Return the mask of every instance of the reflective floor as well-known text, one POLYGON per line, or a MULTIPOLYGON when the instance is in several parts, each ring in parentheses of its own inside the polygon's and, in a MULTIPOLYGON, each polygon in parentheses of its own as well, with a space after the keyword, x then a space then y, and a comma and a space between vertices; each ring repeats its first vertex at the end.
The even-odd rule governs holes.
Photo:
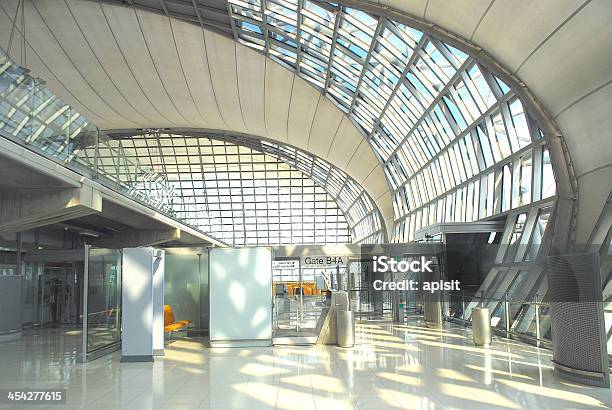
MULTIPOLYGON (((0 344, 0 388, 67 388, 66 406, 35 406, 36 409, 83 408, 155 408, 250 409, 392 409, 396 408, 445 409, 457 408, 466 409, 520 409, 609 408, 612 404, 612 390, 579 386, 554 377, 550 363, 550 352, 513 341, 495 340, 490 350, 473 347, 469 330, 449 325, 442 331, 428 329, 417 319, 405 325, 393 325, 387 322, 366 322, 357 324, 357 345, 352 349, 321 346, 229 349, 206 349, 198 340, 177 340, 167 347, 166 356, 151 363, 120 363, 118 353, 85 365, 74 363, 75 353, 57 353, 75 348, 81 340, 77 330, 56 329, 28 333, 21 341, 0 344)), ((16 404, 15 409, 28 407, 16 404)))

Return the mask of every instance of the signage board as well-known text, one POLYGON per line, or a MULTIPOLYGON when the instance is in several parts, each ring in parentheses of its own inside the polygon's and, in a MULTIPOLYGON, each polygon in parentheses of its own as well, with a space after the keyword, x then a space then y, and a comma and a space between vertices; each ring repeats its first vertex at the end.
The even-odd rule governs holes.
POLYGON ((330 255, 311 255, 307 256, 301 256, 300 261, 302 268, 318 268, 327 267, 346 266, 348 262, 348 257, 344 256, 330 255))
POLYGON ((291 259, 289 260, 273 260, 272 263, 272 269, 275 270, 287 269, 288 270, 295 270, 299 269, 299 260, 295 259, 291 259))

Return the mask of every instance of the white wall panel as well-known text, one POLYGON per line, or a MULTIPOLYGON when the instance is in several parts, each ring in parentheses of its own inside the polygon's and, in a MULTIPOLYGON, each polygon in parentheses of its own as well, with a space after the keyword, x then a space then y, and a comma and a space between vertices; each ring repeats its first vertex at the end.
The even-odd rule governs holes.
MULTIPOLYGON (((153 64, 140 30, 139 25, 134 13, 123 7, 118 8, 107 4, 100 5, 106 14, 110 27, 124 56, 131 70, 135 75, 141 87, 148 98, 156 107, 159 114, 159 123, 168 123, 172 126, 176 126, 184 121, 174 107, 162 85, 156 71, 153 68, 153 64)), ((109 124, 110 128, 124 128, 119 124, 109 124)))
MULTIPOLYGON (((70 11, 64 2, 53 4, 44 2, 36 5, 38 11, 69 58, 77 71, 89 73, 84 80, 97 95, 104 96, 100 98, 109 106, 115 115, 135 126, 142 125, 143 117, 129 105, 105 73, 82 34, 74 19, 65 17, 70 16, 70 11)), ((68 59, 64 53, 64 58, 68 59)))
POLYGON ((14 31, 14 37, 11 44, 11 33, 13 28, 12 20, 15 16, 15 12, 19 2, 16 0, 7 0, 0 3, 0 45, 6 54, 8 51, 9 42, 11 45, 10 54, 16 62, 21 63, 19 58, 22 54, 22 45, 23 41, 19 31, 14 31))
POLYGON ((347 116, 344 116, 330 148, 330 153, 329 158, 340 168, 346 171, 347 169, 348 163, 364 138, 363 136, 347 116))
POLYGON ((608 166, 594 171, 578 178, 578 211, 576 237, 575 239, 577 244, 582 245, 586 244, 599 218, 612 189, 612 166, 608 166))
MULTIPOLYGON (((63 85, 36 54, 28 47, 30 51, 28 55, 28 64, 36 68, 35 75, 46 80, 49 88, 55 93, 61 96, 67 103, 72 104, 80 110, 83 115, 87 115, 90 120, 102 123, 106 121, 94 112, 81 104, 63 85)), ((4 52, 8 52, 8 40, 10 36, 11 28, 11 22, 12 16, 7 15, 5 11, 9 10, 5 4, 0 3, 5 9, 0 8, 0 39, 4 52)), ((12 43, 9 55, 14 62, 21 63, 21 48, 12 43)), ((22 42, 21 36, 16 33, 13 42, 22 42)))
POLYGON ((200 124, 205 124, 206 127, 214 129, 223 129, 227 127, 217 105, 216 98, 212 85, 203 32, 199 26, 188 24, 177 24, 177 22, 173 22, 173 26, 177 49, 183 68, 188 85, 199 112, 203 118, 200 124))
POLYGON ((392 233, 394 216, 393 211, 392 200, 392 196, 390 192, 385 192, 378 198, 372 198, 378 207, 384 219, 387 231, 387 234, 389 241, 392 237, 392 233))
POLYGON ((441 0, 429 0, 426 9, 424 19, 434 21, 439 25, 468 39, 487 9, 491 1, 483 0, 478 1, 472 0, 455 0, 451 1, 441 0))
POLYGON ((567 143, 576 172, 578 176, 597 168, 611 164, 612 142, 612 82, 606 86, 577 103, 561 114, 557 119, 558 124, 572 135, 580 135, 580 138, 570 139, 567 143))
POLYGON ((582 4, 585 0, 543 0, 535 2, 527 0, 516 0, 511 2, 505 1, 498 1, 493 4, 474 34, 473 41, 492 51, 493 55, 511 71, 515 71, 518 67, 536 48, 550 34, 570 15, 582 4), (508 15, 516 15, 517 18, 508 19, 508 15), (552 8, 555 12, 551 13, 552 8))
POLYGON ((349 163, 347 167, 347 172, 358 182, 362 183, 365 179, 377 165, 378 161, 373 152, 368 142, 363 139, 349 163))
POLYGON ((164 296, 165 290, 164 286, 165 270, 165 252, 162 250, 155 250, 156 257, 154 257, 152 268, 152 276, 153 274, 152 285, 153 315, 152 340, 153 354, 157 356, 163 356, 164 352, 165 339, 164 328, 164 296))
MULTIPOLYGON (((120 91, 125 101, 124 105, 119 107, 130 106, 131 110, 139 113, 136 117, 145 124, 152 124, 159 118, 159 114, 152 103, 148 100, 130 71, 113 36, 101 7, 88 7, 86 2, 71 0, 66 3, 81 29, 83 38, 86 40, 116 89, 120 91)), ((126 107, 126 114, 131 111, 126 107)))
POLYGON ((376 2, 382 5, 402 10, 411 14, 418 17, 423 18, 427 5, 430 0, 414 0, 410 1, 402 0, 377 0, 376 2))
POLYGON ((268 136, 279 141, 287 141, 288 135, 288 125, 287 120, 289 113, 293 85, 295 78, 294 74, 277 63, 270 60, 266 63, 265 84, 266 89, 265 98, 265 118, 268 136))
POLYGON ((121 347, 122 361, 153 361, 153 355, 153 254, 154 250, 150 248, 127 248, 123 250, 122 263, 122 299, 121 320, 122 326, 121 347))
POLYGON ((389 191, 388 186, 386 182, 386 177, 382 168, 376 167, 365 180, 362 185, 370 194, 374 198, 378 198, 384 193, 389 191))
MULTIPOLYGON (((518 74, 543 101, 550 114, 555 117, 561 110, 601 85, 612 80, 612 7, 608 0, 594 0, 554 34, 525 64, 518 74), (604 2, 611 7, 600 7, 604 2)), ((580 136, 567 133, 570 138, 580 138, 580 136)), ((593 113, 595 117, 599 115, 597 109, 593 113)))
POLYGON ((29 42, 36 43, 44 42, 46 46, 38 48, 36 50, 39 56, 53 71, 62 73, 61 79, 63 84, 73 95, 77 96, 80 103, 88 107, 96 107, 98 116, 109 121, 128 121, 117 112, 112 110, 110 106, 96 94, 90 85, 85 81, 83 76, 78 71, 67 57, 66 53, 58 43, 53 37, 52 33, 35 9, 33 3, 27 2, 25 8, 27 9, 28 19, 26 26, 26 37, 29 42))
POLYGON ((212 345, 230 341, 256 345, 261 343, 270 344, 272 333, 272 319, 271 315, 272 299, 272 271, 271 267, 272 255, 271 248, 214 248, 210 251, 209 260, 210 319, 210 340, 212 345))

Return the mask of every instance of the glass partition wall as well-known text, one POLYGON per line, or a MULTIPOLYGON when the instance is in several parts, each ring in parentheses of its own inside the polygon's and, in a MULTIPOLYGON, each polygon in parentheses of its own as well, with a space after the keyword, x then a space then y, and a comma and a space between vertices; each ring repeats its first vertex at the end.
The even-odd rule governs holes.
POLYGON ((88 319, 83 321, 83 341, 81 361, 89 361, 118 348, 121 337, 121 326, 120 322, 121 314, 121 251, 112 249, 97 249, 86 245, 85 252, 84 298, 83 303, 84 308, 83 317, 88 319))

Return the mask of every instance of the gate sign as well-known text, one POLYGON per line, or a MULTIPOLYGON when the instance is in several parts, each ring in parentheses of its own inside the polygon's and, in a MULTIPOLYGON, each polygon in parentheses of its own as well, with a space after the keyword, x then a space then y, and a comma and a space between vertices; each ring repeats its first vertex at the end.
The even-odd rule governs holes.
POLYGON ((302 268, 318 268, 327 267, 346 266, 348 261, 348 257, 344 256, 322 255, 315 255, 313 256, 302 256, 300 259, 302 268))
POLYGON ((295 270, 299 269, 299 260, 295 259, 290 259, 292 260, 273 260, 272 263, 272 269, 275 270, 288 269, 295 270))

